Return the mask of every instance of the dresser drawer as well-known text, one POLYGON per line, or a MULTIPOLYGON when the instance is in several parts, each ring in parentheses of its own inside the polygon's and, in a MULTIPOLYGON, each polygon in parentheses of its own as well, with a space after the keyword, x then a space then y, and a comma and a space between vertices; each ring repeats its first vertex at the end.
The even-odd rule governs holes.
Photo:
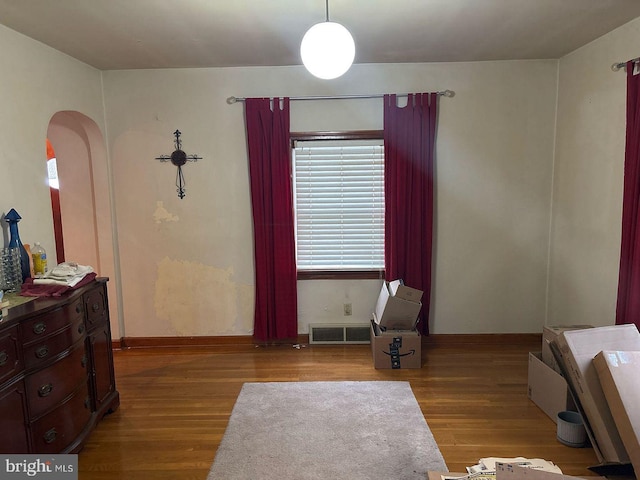
POLYGON ((84 337, 85 327, 83 319, 79 318, 72 324, 68 325, 63 329, 36 342, 32 342, 30 346, 23 348, 25 368, 30 369, 36 367, 64 351, 84 337))
POLYGON ((74 394, 71 398, 43 417, 39 419, 31 425, 34 453, 60 453, 78 437, 89 421, 91 416, 90 407, 90 401, 86 381, 74 394))
POLYGON ((83 303, 80 297, 77 300, 56 310, 43 315, 38 316, 26 321, 22 325, 22 339, 24 344, 29 344, 30 342, 39 340, 50 334, 55 332, 83 317, 83 303))
POLYGON ((103 286, 92 290, 84 295, 84 305, 86 310, 87 328, 90 330, 96 326, 99 325, 108 320, 108 304, 106 290, 103 286))
POLYGON ((23 368, 19 352, 20 350, 18 338, 18 325, 11 328, 0 333, 0 384, 19 373, 23 368))
POLYGON ((12 453, 23 454, 28 451, 29 441, 25 422, 26 414, 26 404, 24 386, 21 380, 0 391, 0 434, 0 452, 3 454, 12 453))
POLYGON ((81 344, 66 357, 46 368, 32 374, 25 379, 30 416, 32 420, 52 409, 61 401, 71 394, 81 383, 87 384, 88 379, 87 372, 87 357, 85 351, 84 344, 81 344))

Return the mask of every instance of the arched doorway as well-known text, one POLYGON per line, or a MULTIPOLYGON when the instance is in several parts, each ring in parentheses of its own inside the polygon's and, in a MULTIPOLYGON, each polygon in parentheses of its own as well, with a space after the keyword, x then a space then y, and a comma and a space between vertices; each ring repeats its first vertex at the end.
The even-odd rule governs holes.
POLYGON ((50 143, 55 154, 59 184, 59 219, 55 218, 55 207, 52 203, 54 231, 57 223, 61 231, 62 260, 57 259, 57 263, 68 261, 92 266, 99 276, 108 277, 112 280, 108 284, 113 337, 117 338, 125 333, 121 324, 120 299, 116 261, 117 245, 114 234, 110 177, 105 141, 99 127, 92 119, 81 113, 73 111, 62 111, 54 114, 49 123, 46 137, 50 143))
POLYGON ((54 213, 54 229, 58 225, 61 231, 60 236, 63 240, 63 245, 56 245, 56 249, 63 248, 63 259, 85 265, 90 265, 98 271, 100 267, 100 253, 98 243, 98 221, 96 207, 96 198, 94 186, 94 157, 97 149, 104 149, 101 134, 98 142, 91 139, 86 125, 92 125, 97 128, 92 120, 78 112, 59 112, 52 117, 47 132, 47 137, 55 153, 60 188, 58 193, 59 199, 59 219, 56 219, 55 204, 52 209, 54 213))
POLYGON ((83 265, 99 266, 99 255, 96 235, 97 223, 93 185, 93 173, 91 143, 83 124, 90 120, 77 112, 58 112, 52 118, 46 135, 55 151, 58 170, 60 213, 64 243, 64 258, 69 261, 76 262, 83 265))

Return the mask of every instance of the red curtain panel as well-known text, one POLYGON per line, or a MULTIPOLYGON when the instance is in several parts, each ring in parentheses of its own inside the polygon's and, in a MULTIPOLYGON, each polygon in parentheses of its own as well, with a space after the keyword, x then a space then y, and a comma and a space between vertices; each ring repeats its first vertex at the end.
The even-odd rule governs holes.
POLYGON ((258 341, 270 341, 297 337, 297 287, 291 171, 289 99, 250 98, 245 100, 245 116, 248 146, 251 197, 254 229, 255 285, 255 303, 254 336, 258 341))
POLYGON ((627 78, 627 114, 623 200, 621 250, 616 320, 616 324, 634 324, 640 327, 640 222, 639 216, 640 194, 640 75, 635 73, 635 63, 631 61, 626 64, 627 78))
POLYGON ((428 318, 430 306, 433 222, 434 180, 433 176, 438 97, 436 93, 409 94, 406 106, 398 107, 396 95, 384 95, 385 193, 385 271, 387 280, 403 279, 406 285, 423 291, 422 308, 419 318, 418 328, 424 336, 429 334, 428 318))

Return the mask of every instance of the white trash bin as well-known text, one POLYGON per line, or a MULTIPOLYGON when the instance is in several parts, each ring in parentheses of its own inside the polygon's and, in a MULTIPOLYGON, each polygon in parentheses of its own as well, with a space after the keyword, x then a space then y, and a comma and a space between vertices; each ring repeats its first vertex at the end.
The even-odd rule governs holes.
POLYGON ((563 411, 558 413, 557 418, 557 439, 565 445, 578 448, 586 446, 587 440, 587 436, 586 431, 581 414, 577 412, 569 411, 563 411))

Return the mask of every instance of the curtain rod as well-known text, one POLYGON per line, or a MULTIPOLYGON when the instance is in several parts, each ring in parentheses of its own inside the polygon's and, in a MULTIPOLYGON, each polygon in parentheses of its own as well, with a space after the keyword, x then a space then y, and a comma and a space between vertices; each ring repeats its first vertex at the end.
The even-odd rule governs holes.
MULTIPOLYGON (((618 71, 621 69, 625 69, 626 65, 627 62, 620 62, 612 64, 611 69, 614 71, 618 71)), ((636 58, 629 60, 630 61, 636 64, 640 63, 640 57, 636 57, 636 58)))
MULTIPOLYGON (((354 99, 360 99, 383 98, 385 94, 376 94, 368 95, 353 95, 331 96, 312 96, 294 97, 290 97, 290 101, 307 100, 331 100, 354 99)), ((247 98, 231 96, 227 98, 226 102, 230 105, 239 102, 244 102, 247 98)), ((447 97, 454 97, 456 92, 449 90, 436 92, 437 95, 447 97)), ((398 97, 405 97, 410 94, 397 94, 398 97)))

